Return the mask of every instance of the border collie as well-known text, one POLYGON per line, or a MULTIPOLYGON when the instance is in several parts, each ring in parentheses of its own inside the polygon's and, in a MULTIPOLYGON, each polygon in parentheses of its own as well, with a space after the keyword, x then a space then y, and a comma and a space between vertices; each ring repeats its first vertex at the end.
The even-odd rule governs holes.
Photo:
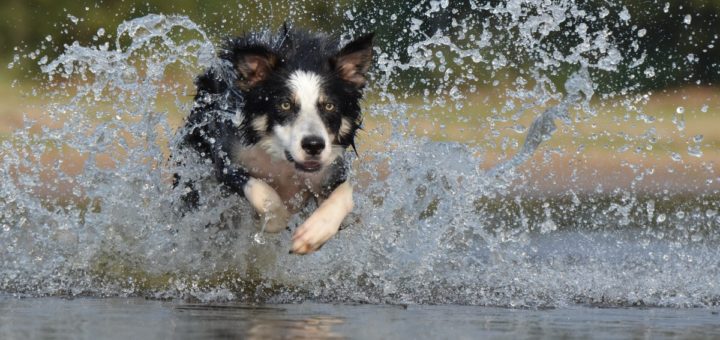
MULTIPOLYGON (((352 188, 347 179, 347 166, 343 154, 351 145, 355 150, 354 137, 361 124, 360 102, 372 61, 372 33, 358 38, 339 48, 339 41, 328 36, 285 27, 275 36, 252 34, 227 40, 218 56, 222 65, 210 68, 196 79, 197 91, 194 108, 187 119, 182 147, 196 150, 202 158, 213 165, 214 177, 230 192, 244 196, 259 215, 266 232, 278 232, 286 228, 291 214, 301 210, 314 198, 317 202, 317 209, 296 230, 292 238, 291 254, 308 254, 318 249, 338 231, 343 220, 353 207, 352 188)), ((197 206, 199 195, 188 181, 185 200, 197 206)), ((176 175, 175 184, 179 184, 180 178, 176 175)))

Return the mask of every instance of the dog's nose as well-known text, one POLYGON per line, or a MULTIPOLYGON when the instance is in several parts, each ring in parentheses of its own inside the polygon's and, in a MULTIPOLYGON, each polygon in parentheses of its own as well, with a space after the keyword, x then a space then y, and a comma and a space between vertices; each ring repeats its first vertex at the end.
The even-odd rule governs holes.
POLYGON ((322 152, 325 147, 324 139, 318 136, 311 136, 305 137, 301 140, 301 146, 304 151, 309 155, 314 156, 318 155, 322 152))

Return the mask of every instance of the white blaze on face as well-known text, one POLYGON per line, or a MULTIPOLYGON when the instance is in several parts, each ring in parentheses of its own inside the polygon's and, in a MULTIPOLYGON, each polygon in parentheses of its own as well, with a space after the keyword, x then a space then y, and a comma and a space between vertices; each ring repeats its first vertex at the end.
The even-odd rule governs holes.
POLYGON ((322 78, 318 75, 312 72, 297 70, 289 78, 288 84, 296 104, 299 108, 298 115, 289 125, 283 126, 274 126, 275 134, 280 140, 284 147, 298 163, 308 160, 306 152, 302 149, 301 142, 304 137, 316 136, 322 138, 325 143, 325 147, 319 156, 322 163, 327 164, 331 161, 332 147, 326 126, 320 116, 318 109, 318 105, 322 96, 322 78))

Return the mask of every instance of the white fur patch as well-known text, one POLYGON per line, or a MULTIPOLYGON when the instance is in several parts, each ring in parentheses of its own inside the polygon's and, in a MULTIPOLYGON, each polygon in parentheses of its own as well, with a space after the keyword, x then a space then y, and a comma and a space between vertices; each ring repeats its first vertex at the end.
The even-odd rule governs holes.
POLYGON ((345 118, 342 118, 341 121, 341 125, 339 131, 339 135, 343 137, 347 136, 350 133, 351 129, 351 125, 349 121, 345 118))
POLYGON ((310 72, 299 70, 292 74, 289 79, 289 85, 293 92, 300 107, 301 111, 310 111, 311 106, 317 113, 316 107, 321 95, 321 90, 322 78, 318 75, 312 72, 310 72))
POLYGON ((267 116, 263 115, 256 118, 252 121, 252 128, 259 132, 263 132, 267 130, 267 116))

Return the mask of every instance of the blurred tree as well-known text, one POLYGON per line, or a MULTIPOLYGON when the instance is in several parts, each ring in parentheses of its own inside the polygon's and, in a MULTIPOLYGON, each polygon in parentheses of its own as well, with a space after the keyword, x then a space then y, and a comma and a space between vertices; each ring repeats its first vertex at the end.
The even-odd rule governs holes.
MULTIPOLYGON (((402 1, 356 1, 344 0, 333 2, 314 0, 279 1, 275 2, 243 0, 235 2, 219 0, 177 0, 173 1, 149 0, 139 2, 119 0, 81 1, 32 0, 5 0, 0 3, 0 60, 6 66, 16 54, 25 55, 39 49, 41 54, 51 57, 61 52, 63 45, 77 40, 83 43, 91 42, 98 29, 103 28, 112 36, 115 27, 124 20, 150 13, 182 14, 203 25, 211 35, 217 38, 263 28, 277 29, 288 17, 296 25, 333 32, 355 34, 375 30, 382 49, 404 60, 410 59, 406 47, 420 39, 422 35, 411 36, 407 32, 415 15, 422 19, 419 29, 428 36, 439 30, 459 38, 459 32, 453 32, 452 22, 471 15, 481 17, 488 14, 472 10, 470 0, 450 1, 449 9, 425 19, 421 14, 430 6, 430 2, 402 1)), ((695 83, 713 85, 720 80, 720 50, 717 46, 720 32, 720 0, 627 0, 616 3, 616 7, 626 7, 632 17, 629 24, 618 24, 612 27, 613 39, 634 57, 640 58, 646 50, 645 61, 641 66, 599 76, 602 81, 600 92, 610 92, 631 83, 641 90, 695 83)), ((393 85, 411 88, 418 80, 431 81, 442 72, 437 69, 407 71, 393 85)), ((15 76, 37 73, 37 66, 24 59, 14 68, 15 76)), ((608 0, 586 0, 577 2, 591 13, 608 4, 608 0)), ((485 64, 468 67, 482 79, 491 72, 485 64)), ((509 44, 503 52, 510 59, 528 51, 521 51, 509 44)), ((480 35, 482 27, 470 27, 468 34, 480 35)), ((484 1, 477 0, 473 3, 505 4, 500 0, 484 1)), ((556 74, 561 77, 568 72, 557 70, 556 74)), ((442 62, 453 62, 451 57, 442 62)), ((568 47, 573 41, 566 41, 568 47)))

